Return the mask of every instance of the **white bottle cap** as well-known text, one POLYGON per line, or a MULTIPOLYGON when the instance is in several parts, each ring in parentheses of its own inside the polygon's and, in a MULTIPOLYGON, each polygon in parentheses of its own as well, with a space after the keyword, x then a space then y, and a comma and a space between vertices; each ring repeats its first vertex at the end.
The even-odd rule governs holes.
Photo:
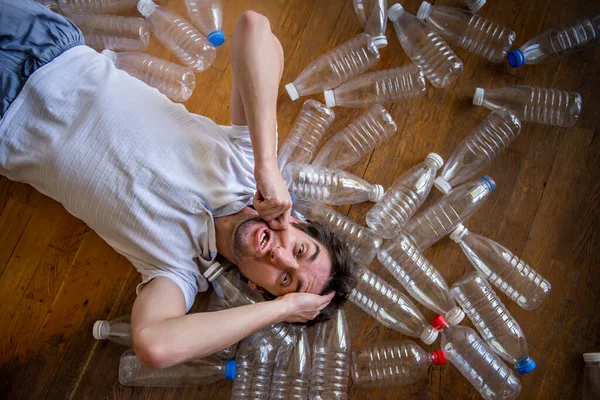
POLYGON ((104 332, 105 331, 104 326, 108 326, 108 321, 104 320, 99 320, 94 323, 93 328, 93 335, 94 339, 99 340, 107 339, 106 338, 104 332))
POLYGON ((420 340, 424 342, 425 344, 429 345, 433 343, 437 339, 438 335, 438 331, 433 328, 430 326, 423 330, 423 331, 420 336, 420 340))
POLYGON ((438 176, 434 181, 434 186, 440 191, 444 194, 447 194, 452 188, 452 187, 447 181, 447 180, 440 176, 438 176))
POLYGON ((157 6, 152 0, 139 0, 137 6, 138 11, 145 17, 147 17, 153 13, 157 6))
POLYGON ((448 323, 448 324, 453 325, 457 325, 464 319, 465 315, 465 314, 459 307, 455 307, 445 316, 448 323))
POLYGON ((473 104, 476 105, 482 105, 483 101, 484 93, 485 92, 483 88, 476 88, 473 98, 473 104))
POLYGON ((372 38, 373 39, 372 41, 375 46, 379 49, 386 47, 388 43, 387 40, 386 36, 377 36, 372 38))
POLYGON ((450 239, 457 243, 461 241, 464 236, 469 232, 467 228, 462 224, 459 224, 455 229, 450 235, 450 239))
POLYGON ((324 96, 327 107, 334 107, 336 106, 335 97, 333 91, 334 90, 327 90, 325 91, 324 92, 324 96))
POLYGON ((113 63, 116 61, 116 54, 114 51, 107 49, 105 49, 100 53, 110 59, 113 63))
POLYGON ((432 11, 432 4, 429 3, 425 1, 423 1, 420 6, 417 13, 417 18, 423 21, 425 21, 430 15, 432 11))
POLYGON ((374 185, 374 189, 371 193, 372 196, 371 196, 370 200, 373 202, 378 202, 383 198, 384 192, 384 188, 380 185, 374 185))
POLYGON ((393 22, 397 20, 399 17, 404 11, 403 7, 399 4, 397 3, 393 5, 388 9, 388 19, 393 22))
POLYGON ((432 153, 434 152, 430 153, 426 156, 426 159, 429 159, 433 161, 437 164, 438 168, 438 169, 442 167, 444 163, 444 161, 442 157, 436 153, 432 153))
POLYGON ((469 7, 471 12, 476 13, 486 2, 486 0, 479 0, 475 2, 469 7))
POLYGON ((216 262, 210 266, 203 274, 206 279, 211 282, 219 275, 223 268, 219 262, 216 262))
POLYGON ((585 362, 587 363, 591 363, 600 362, 600 353, 596 352, 598 353, 584 353, 583 356, 585 362))
POLYGON ((300 97, 298 92, 293 83, 290 83, 286 85, 285 88, 292 101, 294 101, 298 99, 300 97))

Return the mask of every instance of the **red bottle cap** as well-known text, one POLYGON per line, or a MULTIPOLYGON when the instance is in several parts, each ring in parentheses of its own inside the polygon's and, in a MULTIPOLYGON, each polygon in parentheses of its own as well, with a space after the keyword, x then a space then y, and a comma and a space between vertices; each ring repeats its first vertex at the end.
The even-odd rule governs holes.
POLYGON ((436 350, 432 352, 433 358, 433 364, 437 366, 442 365, 444 365, 446 363, 446 359, 444 351, 440 350, 436 350))
POLYGON ((432 324, 433 328, 439 331, 448 325, 448 323, 444 316, 440 314, 439 314, 432 320, 432 324))

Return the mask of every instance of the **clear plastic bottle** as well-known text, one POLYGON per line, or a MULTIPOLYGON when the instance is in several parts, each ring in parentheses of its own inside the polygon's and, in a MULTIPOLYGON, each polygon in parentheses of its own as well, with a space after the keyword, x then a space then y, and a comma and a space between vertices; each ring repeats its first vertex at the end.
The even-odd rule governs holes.
POLYGON ((378 255, 379 261, 401 284, 410 295, 421 304, 434 312, 443 314, 452 326, 461 322, 466 314, 456 305, 445 280, 438 270, 430 263, 411 240, 403 233, 398 238, 384 246, 378 255))
POLYGON ((443 164, 443 160, 437 153, 430 153, 424 161, 414 166, 397 178, 392 185, 385 193, 382 200, 373 206, 367 214, 366 219, 367 225, 380 236, 390 239, 396 237, 426 199, 430 192, 438 170, 443 164))
POLYGON ((272 342, 264 342, 260 347, 255 347, 250 343, 253 342, 250 335, 250 340, 241 342, 240 351, 236 358, 237 365, 241 366, 236 377, 232 390, 232 400, 245 399, 261 399, 268 400, 271 389, 271 379, 279 348, 272 342), (237 382, 239 378, 241 382, 237 382))
POLYGON ((312 368, 310 378, 309 398, 314 399, 329 399, 344 400, 348 399, 349 364, 351 349, 351 340, 344 311, 340 308, 331 319, 316 326, 314 339, 312 345, 312 368))
POLYGON ((43 5, 49 9, 50 10, 56 13, 60 13, 60 8, 58 3, 57 0, 36 0, 38 3, 43 5))
POLYGON ((353 204, 368 201, 378 202, 382 198, 384 191, 382 185, 371 184, 357 176, 343 171, 309 165, 298 163, 290 163, 285 168, 283 174, 284 179, 292 196, 299 200, 306 200, 314 203, 338 205, 353 204))
POLYGON ((450 233, 460 224, 468 220, 487 198, 490 193, 495 189, 495 182, 488 176, 483 176, 482 178, 462 184, 451 191, 431 206, 421 212, 406 225, 405 231, 421 251, 425 250, 450 233))
POLYGON ((474 131, 461 142, 454 150, 440 175, 434 181, 435 187, 444 193, 450 192, 451 188, 467 181, 479 173, 491 163, 492 159, 498 156, 520 134, 521 123, 511 111, 499 109, 490 113, 483 122, 476 127, 474 131))
POLYGON ((270 400, 304 399, 308 399, 309 382, 311 367, 310 346, 305 326, 296 326, 295 329, 297 340, 295 347, 280 348, 280 349, 272 377, 270 400))
POLYGON ((576 123, 581 112, 582 102, 581 94, 574 92, 520 85, 493 89, 476 88, 472 104, 481 105, 491 110, 506 109, 512 110, 520 121, 551 125, 563 127, 571 127, 576 123))
POLYGON ((348 246, 356 262, 361 265, 369 265, 377 255, 383 240, 373 232, 367 228, 347 217, 324 205, 314 204, 304 201, 294 201, 294 208, 302 214, 305 219, 316 222, 326 226, 336 234, 340 240, 348 246))
POLYGON ((107 49, 102 51, 102 54, 108 57, 114 63, 116 67, 124 71, 138 79, 155 88, 172 100, 178 102, 184 102, 191 96, 195 87, 195 77, 194 72, 190 69, 144 53, 130 52, 121 52, 117 53, 107 49))
POLYGON ((464 253, 477 271, 481 273, 497 288, 525 310, 533 310, 540 306, 543 301, 549 294, 551 290, 551 284, 540 274, 506 248, 498 243, 480 235, 468 231, 461 223, 449 237, 460 245, 464 253))
POLYGON ((316 157, 312 165, 334 169, 345 169, 359 161, 379 145, 391 139, 397 133, 397 125, 391 116, 385 108, 379 104, 372 104, 367 111, 334 136, 326 143, 316 157))
POLYGON ((399 385, 409 385, 417 382, 425 378, 431 365, 445 365, 446 359, 443 350, 435 350, 429 353, 410 340, 389 342, 372 346, 362 346, 352 351, 351 366, 351 372, 354 386, 367 388, 384 387, 399 385))
POLYGON ((81 13, 108 13, 119 12, 133 8, 136 6, 137 0, 57 0, 61 11, 66 14, 81 13))
POLYGON ((450 45, 457 46, 495 63, 502 63, 516 36, 513 31, 481 17, 469 11, 452 7, 436 6, 424 1, 418 11, 417 18, 425 22, 439 33, 450 45))
POLYGON ((441 345, 447 359, 454 365, 482 396, 485 400, 495 400, 499 399, 508 400, 516 399, 521 390, 521 385, 519 380, 512 370, 497 356, 477 334, 473 329, 458 325, 450 326, 441 314, 434 318, 432 325, 442 333, 441 345))
POLYGON ((584 353, 583 356, 585 363, 582 391, 583 396, 582 400, 600 400, 600 353, 584 353))
MULTIPOLYGON (((253 379, 255 358, 253 352, 246 352, 242 353, 238 352, 236 356, 236 375, 232 385, 231 398, 233 400, 246 400, 250 398, 250 393, 253 379)), ((247 339, 240 343, 240 348, 244 349, 246 346, 247 339)))
POLYGON ((137 7, 139 12, 145 17, 149 24, 152 31, 161 42, 167 48, 186 66, 197 72, 201 72, 209 68, 215 60, 216 54, 216 50, 201 33, 196 30, 189 22, 179 15, 163 7, 157 5, 151 0, 139 0, 137 7))
MULTIPOLYGON (((224 310, 229 308, 223 300, 214 291, 210 297, 207 309, 208 312, 214 312, 224 310)), ((240 343, 236 343, 211 355, 218 358, 227 360, 235 358, 239 344, 240 343)))
POLYGON ((125 315, 109 321, 105 320, 99 320, 94 323, 93 328, 93 337, 97 340, 108 340, 128 347, 132 347, 131 320, 130 315, 125 315))
POLYGON ((209 384, 224 380, 233 380, 236 375, 236 360, 221 360, 215 357, 208 357, 189 361, 166 368, 158 370, 148 368, 142 365, 132 349, 128 349, 121 356, 119 368, 119 383, 126 386, 164 387, 191 387, 209 384))
POLYGON ((413 15, 406 12, 400 4, 395 4, 388 10, 388 18, 393 22, 397 36, 403 49, 410 59, 422 69, 424 74, 433 86, 440 88, 449 86, 463 72, 463 63, 453 51, 435 31, 413 15))
POLYGON ((592 18, 573 21, 567 26, 556 29, 550 29, 536 36, 524 44, 518 49, 510 51, 508 57, 508 61, 511 66, 515 68, 525 64, 540 64, 554 61, 584 49, 593 47, 598 43, 597 40, 600 35, 600 13, 592 18))
POLYGON ((225 37, 222 31, 223 14, 222 7, 220 0, 185 0, 185 2, 188 12, 193 23, 208 40, 210 44, 216 47, 221 46, 225 41, 225 37))
POLYGON ((310 99, 305 102, 292 127, 286 139, 283 143, 278 153, 278 164, 281 172, 287 164, 292 162, 309 163, 312 159, 315 151, 323 135, 328 129, 335 119, 335 113, 329 108, 317 101, 310 99))
POLYGON ((452 285, 451 291, 453 296, 465 312, 481 336, 498 356, 514 365, 516 370, 519 374, 526 374, 535 369, 536 363, 529 357, 527 341, 521 328, 483 276, 475 271, 462 277, 452 285))
POLYGON ((331 51, 319 57, 303 70, 295 80, 285 86, 286 90, 293 102, 300 97, 316 93, 339 86, 342 83, 366 71, 378 63, 380 57, 378 49, 373 40, 369 35, 363 33, 337 47, 331 51))
POLYGON ((134 18, 110 15, 84 14, 72 14, 67 17, 82 31, 86 45, 99 50, 104 48, 113 50, 136 51, 143 52, 147 50, 150 42, 150 30, 146 21, 140 18, 134 18))
POLYGON ((460 0, 460 3, 465 6, 468 7, 471 12, 476 13, 485 3, 486 5, 486 0, 460 0))
POLYGON ((369 34, 373 39, 375 44, 379 49, 387 46, 387 40, 385 33, 387 22, 387 18, 388 0, 353 0, 354 8, 359 21, 363 27, 365 33, 369 34))
POLYGON ((328 107, 333 107, 338 106, 359 108, 372 103, 391 103, 400 100, 413 98, 424 94, 426 90, 425 78, 421 68, 415 64, 411 64, 407 66, 378 71, 369 72, 353 79, 332 90, 328 90, 324 91, 324 96, 328 107))
POLYGON ((350 296, 349 300, 385 326, 408 336, 418 338, 426 344, 431 344, 437 339, 438 333, 425 320, 423 316, 410 299, 396 289, 375 273, 367 268, 362 267, 357 271, 358 281, 350 296))

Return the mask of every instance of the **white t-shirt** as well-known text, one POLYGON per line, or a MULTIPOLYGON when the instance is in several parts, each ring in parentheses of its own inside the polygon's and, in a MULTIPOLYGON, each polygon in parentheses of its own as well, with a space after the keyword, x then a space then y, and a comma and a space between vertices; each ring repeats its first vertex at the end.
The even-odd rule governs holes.
POLYGON ((0 173, 13 180, 27 183, 63 204, 68 211, 85 222, 117 251, 131 261, 142 276, 142 284, 158 276, 168 277, 181 288, 189 311, 197 292, 207 290, 207 284, 196 263, 209 266, 217 255, 213 218, 235 213, 250 203, 255 190, 253 156, 248 130, 244 127, 222 127, 207 118, 189 113, 183 105, 175 104, 156 90, 116 68, 108 58, 85 46, 78 46, 69 50, 33 74, 0 122, 0 173))

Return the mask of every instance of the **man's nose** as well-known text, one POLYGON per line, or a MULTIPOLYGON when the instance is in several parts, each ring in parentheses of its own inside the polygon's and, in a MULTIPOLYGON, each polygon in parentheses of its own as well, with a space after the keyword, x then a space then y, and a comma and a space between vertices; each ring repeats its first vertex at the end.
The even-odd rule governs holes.
POLYGON ((276 247, 271 252, 271 261, 274 266, 280 269, 298 269, 298 263, 295 257, 291 253, 290 251, 285 249, 281 247, 276 247))

